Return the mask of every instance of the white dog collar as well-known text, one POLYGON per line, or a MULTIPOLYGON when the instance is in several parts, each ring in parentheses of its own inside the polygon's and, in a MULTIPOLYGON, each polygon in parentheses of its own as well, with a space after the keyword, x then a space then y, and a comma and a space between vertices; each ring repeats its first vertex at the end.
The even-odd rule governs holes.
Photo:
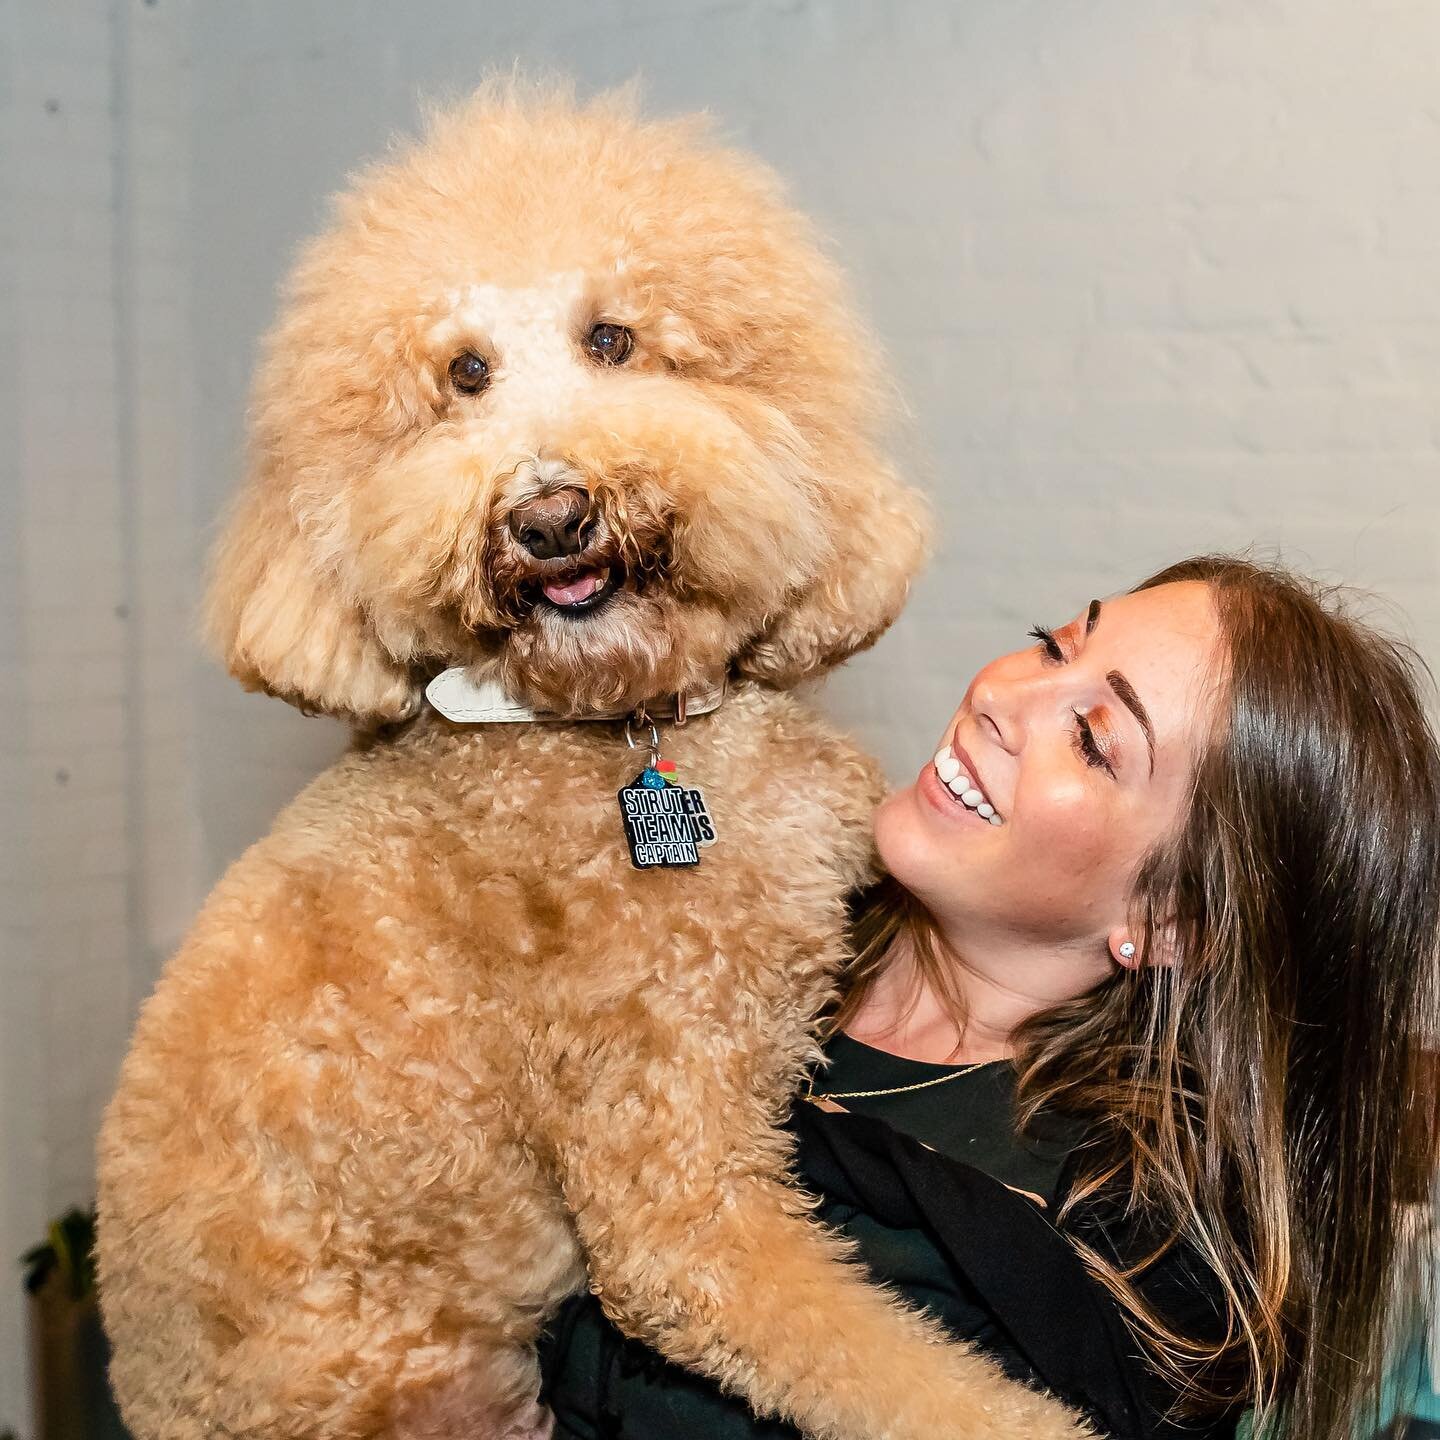
MULTIPOLYGON (((635 707, 622 711, 586 713, 580 716, 568 716, 553 712, 536 710, 512 699, 497 681, 472 679, 464 667, 451 667, 430 681, 425 691, 429 703, 446 718, 456 723, 474 724, 546 721, 625 720, 636 713, 635 707)), ((692 717, 717 710, 727 691, 723 679, 718 685, 680 697, 680 706, 670 702, 669 709, 657 709, 648 704, 644 708, 653 718, 692 717)))

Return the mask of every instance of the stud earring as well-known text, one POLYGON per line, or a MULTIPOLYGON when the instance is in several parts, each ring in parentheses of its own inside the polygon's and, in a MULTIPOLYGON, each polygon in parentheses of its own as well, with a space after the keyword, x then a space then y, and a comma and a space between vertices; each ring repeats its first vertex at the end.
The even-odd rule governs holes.
POLYGON ((1118 948, 1120 957, 1126 960, 1133 959, 1136 953, 1136 947, 1134 943, 1130 941, 1124 941, 1118 948))

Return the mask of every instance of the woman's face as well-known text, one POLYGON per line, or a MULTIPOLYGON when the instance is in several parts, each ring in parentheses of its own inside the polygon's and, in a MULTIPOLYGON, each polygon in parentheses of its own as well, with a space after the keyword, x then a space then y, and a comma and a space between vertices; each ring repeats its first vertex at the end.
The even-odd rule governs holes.
POLYGON ((1210 592, 1201 582, 1184 582, 1095 603, 1052 634, 1041 629, 1035 645, 998 659, 978 672, 915 783, 889 797, 876 816, 876 844, 887 869, 926 905, 951 941, 964 948, 985 940, 1022 940, 1090 950, 1124 927, 1133 878, 1147 851, 1177 823, 1198 745, 1215 716, 1213 686, 1220 634, 1210 592))

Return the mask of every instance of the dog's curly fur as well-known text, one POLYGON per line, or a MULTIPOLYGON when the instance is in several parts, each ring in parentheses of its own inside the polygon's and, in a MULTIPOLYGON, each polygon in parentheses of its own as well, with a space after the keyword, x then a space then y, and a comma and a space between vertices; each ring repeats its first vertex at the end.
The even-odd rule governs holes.
POLYGON ((785 1181, 788 1151, 776 1123, 814 1051, 814 1027, 839 963, 844 896, 867 875, 875 768, 781 689, 868 644, 895 616, 924 543, 921 510, 878 446, 887 385, 830 264, 765 170, 711 142, 699 122, 643 123, 626 95, 577 106, 561 89, 499 82, 433 123, 424 141, 362 174, 299 266, 258 383, 253 473, 216 553, 210 624, 233 672, 248 685, 356 722, 357 745, 297 798, 222 880, 144 1010, 100 1139, 100 1269, 117 1396, 140 1440, 487 1436, 517 1425, 536 1392, 535 1335, 559 1301, 589 1280, 621 1327, 817 1435, 857 1439, 1077 1434, 1069 1413, 997 1372, 865 1283, 785 1181), (666 751, 708 796, 721 838, 696 870, 635 872, 621 836, 614 792, 639 768, 616 723, 579 717, 687 692, 729 673, 733 692, 719 711, 666 732, 666 751), (576 721, 456 727, 420 703, 426 677, 458 663, 576 721), (584 553, 539 560, 517 538, 516 511, 565 490, 589 503, 584 553), (614 587, 591 613, 568 614, 537 587, 593 570, 614 587), (483 359, 489 386, 471 395, 450 382, 454 358, 483 359), (629 331, 622 365, 591 344, 597 322, 629 331))

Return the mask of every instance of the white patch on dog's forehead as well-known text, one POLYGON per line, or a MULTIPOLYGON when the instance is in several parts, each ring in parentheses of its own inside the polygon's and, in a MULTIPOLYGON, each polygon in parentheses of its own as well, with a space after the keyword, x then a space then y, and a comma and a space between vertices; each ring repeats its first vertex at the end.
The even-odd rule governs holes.
POLYGON ((445 300, 450 313, 437 329, 444 327, 447 322, 493 335, 498 331, 524 331, 568 322, 584 288, 584 276, 580 271, 553 274, 536 286, 507 288, 486 284, 474 284, 445 291, 445 300))
POLYGON ((431 329, 429 338, 436 351, 457 350, 470 343, 483 345, 494 370, 490 388, 497 410, 516 419, 548 413, 573 396, 577 388, 593 383, 593 370, 582 363, 576 347, 576 327, 586 279, 580 271, 556 273, 535 286, 506 288, 488 284, 474 284, 444 292, 449 313, 431 329))

